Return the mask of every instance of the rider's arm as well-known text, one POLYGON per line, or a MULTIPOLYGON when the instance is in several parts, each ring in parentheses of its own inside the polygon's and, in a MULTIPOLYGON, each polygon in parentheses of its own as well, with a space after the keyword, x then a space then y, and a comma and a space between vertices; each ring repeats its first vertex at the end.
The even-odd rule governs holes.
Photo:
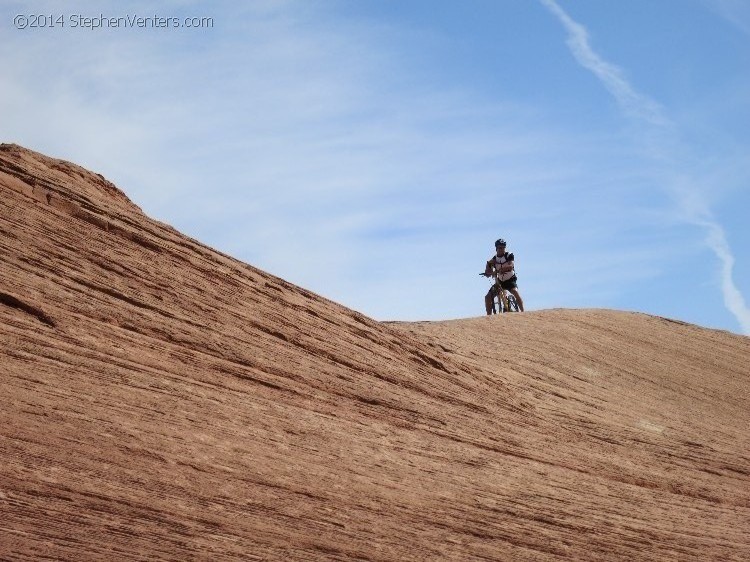
POLYGON ((492 260, 486 262, 485 272, 484 275, 488 277, 492 276, 494 272, 492 260))

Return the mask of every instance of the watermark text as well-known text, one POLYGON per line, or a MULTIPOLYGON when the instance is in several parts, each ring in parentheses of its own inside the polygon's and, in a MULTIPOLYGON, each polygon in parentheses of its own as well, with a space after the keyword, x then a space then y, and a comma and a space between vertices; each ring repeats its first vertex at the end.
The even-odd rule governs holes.
POLYGON ((107 16, 103 14, 93 15, 48 13, 46 14, 16 14, 13 20, 14 27, 20 30, 31 29, 81 29, 85 30, 104 29, 210 29, 214 27, 214 17, 166 17, 157 15, 147 16, 141 16, 133 14, 114 17, 107 16))

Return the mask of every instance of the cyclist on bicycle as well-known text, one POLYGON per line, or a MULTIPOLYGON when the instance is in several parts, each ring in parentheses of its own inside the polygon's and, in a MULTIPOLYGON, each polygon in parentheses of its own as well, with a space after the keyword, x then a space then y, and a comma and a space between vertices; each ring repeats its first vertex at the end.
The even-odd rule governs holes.
MULTIPOLYGON (((517 278, 514 268, 514 254, 506 251, 506 241, 502 238, 495 241, 496 255, 487 261, 484 275, 487 277, 496 276, 499 285, 504 289, 509 291, 515 298, 518 304, 519 311, 524 311, 523 301, 517 289, 517 278)), ((493 301, 498 292, 497 284, 493 284, 485 297, 486 310, 488 315, 492 315, 493 305, 493 301)))

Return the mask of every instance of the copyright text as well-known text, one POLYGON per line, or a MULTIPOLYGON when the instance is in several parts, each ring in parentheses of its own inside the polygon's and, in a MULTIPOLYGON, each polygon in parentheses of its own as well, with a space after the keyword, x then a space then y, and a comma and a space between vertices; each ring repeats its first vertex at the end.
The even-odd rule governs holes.
POLYGON ((50 14, 17 14, 13 20, 14 27, 20 30, 29 29, 83 29, 87 30, 100 29, 210 29, 214 27, 214 19, 210 17, 165 17, 157 15, 145 17, 137 15, 129 15, 114 17, 110 17, 100 14, 92 16, 86 16, 82 14, 50 14))

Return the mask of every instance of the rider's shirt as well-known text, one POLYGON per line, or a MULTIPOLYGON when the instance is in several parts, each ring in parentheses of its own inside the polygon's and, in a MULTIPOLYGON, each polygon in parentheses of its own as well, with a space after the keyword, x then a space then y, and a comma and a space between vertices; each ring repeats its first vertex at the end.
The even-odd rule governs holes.
POLYGON ((500 269, 500 266, 508 262, 514 262, 514 253, 505 252, 501 257, 496 255, 491 258, 490 263, 494 266, 497 276, 500 281, 506 281, 512 278, 515 274, 514 269, 503 273, 499 273, 500 269))

